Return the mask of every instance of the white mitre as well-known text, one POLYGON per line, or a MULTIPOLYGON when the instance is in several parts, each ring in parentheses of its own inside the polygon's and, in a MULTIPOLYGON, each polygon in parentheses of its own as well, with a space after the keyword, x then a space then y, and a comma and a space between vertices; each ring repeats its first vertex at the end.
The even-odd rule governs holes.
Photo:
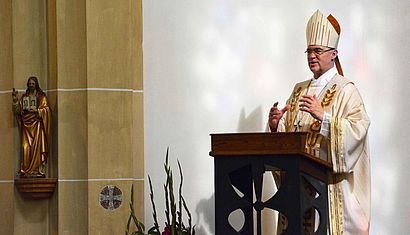
POLYGON ((333 48, 337 48, 340 34, 340 26, 336 19, 330 14, 326 19, 323 15, 318 9, 310 18, 307 24, 306 32, 307 44, 308 46, 313 45, 323 46, 333 48))
MULTIPOLYGON (((331 14, 325 18, 321 12, 318 9, 310 18, 307 24, 306 32, 307 46, 322 46, 337 49, 341 30, 340 26, 338 22, 331 14)), ((343 71, 338 56, 335 59, 335 64, 339 74, 343 76, 343 71)))

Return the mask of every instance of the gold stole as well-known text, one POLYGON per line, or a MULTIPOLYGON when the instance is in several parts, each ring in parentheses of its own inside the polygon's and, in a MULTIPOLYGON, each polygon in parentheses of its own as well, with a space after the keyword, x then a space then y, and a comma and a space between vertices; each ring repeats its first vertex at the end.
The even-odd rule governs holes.
MULTIPOLYGON (((318 157, 317 150, 318 145, 320 145, 322 138, 320 134, 321 122, 313 117, 306 113, 302 116, 302 120, 297 120, 297 116, 299 115, 299 106, 297 105, 302 95, 306 95, 307 94, 310 83, 308 80, 297 85, 294 90, 289 101, 290 109, 287 113, 286 120, 286 131, 291 132, 295 130, 295 126, 296 122, 302 121, 302 124, 307 123, 311 123, 301 130, 308 132, 308 137, 306 145, 306 149, 308 153, 314 156, 318 157)), ((318 99, 321 100, 321 105, 327 113, 331 113, 331 107, 333 103, 334 99, 332 98, 336 97, 345 84, 349 83, 349 81, 338 75, 335 75, 323 89, 327 91, 322 93, 318 99)))

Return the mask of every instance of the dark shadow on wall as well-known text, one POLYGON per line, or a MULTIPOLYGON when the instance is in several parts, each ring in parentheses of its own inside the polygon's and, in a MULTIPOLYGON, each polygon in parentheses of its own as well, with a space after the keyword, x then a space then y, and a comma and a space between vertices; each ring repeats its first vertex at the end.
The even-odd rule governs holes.
POLYGON ((215 221, 214 198, 214 194, 212 194, 210 198, 201 199, 197 205, 195 212, 196 212, 197 216, 197 220, 195 224, 199 224, 199 222, 202 222, 200 226, 196 227, 196 234, 200 235, 204 235, 215 234, 215 221))
POLYGON ((250 114, 246 116, 245 108, 241 109, 237 131, 240 132, 257 132, 264 131, 264 129, 262 123, 262 109, 260 105, 259 107, 255 108, 250 114))

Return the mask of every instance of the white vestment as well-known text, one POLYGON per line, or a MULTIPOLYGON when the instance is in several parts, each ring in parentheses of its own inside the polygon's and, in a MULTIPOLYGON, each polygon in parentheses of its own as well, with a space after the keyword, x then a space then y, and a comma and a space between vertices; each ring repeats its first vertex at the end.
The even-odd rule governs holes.
POLYGON ((370 162, 367 135, 370 122, 361 97, 355 85, 349 80, 337 74, 336 70, 332 68, 316 80, 309 80, 296 84, 288 103, 291 107, 289 111, 283 116, 278 125, 278 131, 287 132, 299 131, 308 132, 308 138, 306 148, 309 153, 322 159, 327 160, 333 164, 333 172, 329 176, 329 185, 328 189, 329 197, 329 233, 333 235, 368 235, 370 222, 370 162), (307 112, 299 111, 299 99, 306 94, 311 95, 315 94, 325 111, 325 116, 323 123, 315 119, 307 112))

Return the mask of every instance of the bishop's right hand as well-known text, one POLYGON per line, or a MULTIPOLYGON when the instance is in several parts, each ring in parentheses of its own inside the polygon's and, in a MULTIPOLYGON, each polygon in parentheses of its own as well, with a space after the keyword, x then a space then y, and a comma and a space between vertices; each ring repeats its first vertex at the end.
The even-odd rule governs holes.
POLYGON ((277 106, 278 106, 278 102, 275 102, 273 106, 271 108, 269 114, 269 123, 270 129, 272 132, 276 132, 277 130, 278 124, 284 113, 290 109, 290 105, 288 104, 282 109, 278 109, 277 106))

